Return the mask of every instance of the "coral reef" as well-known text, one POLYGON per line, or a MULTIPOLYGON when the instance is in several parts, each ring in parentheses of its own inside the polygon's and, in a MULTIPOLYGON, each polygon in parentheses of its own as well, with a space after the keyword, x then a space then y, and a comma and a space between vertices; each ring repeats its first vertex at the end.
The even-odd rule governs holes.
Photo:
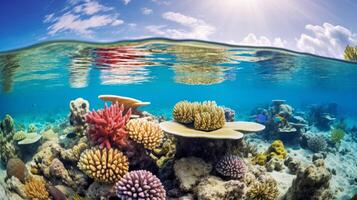
POLYGON ((146 149, 152 150, 159 146, 162 142, 163 134, 163 132, 159 125, 153 122, 151 122, 141 119, 132 119, 127 123, 126 127, 129 137, 133 140, 138 143, 143 144, 146 149))
POLYGON ((238 156, 230 155, 226 155, 228 156, 224 156, 221 160, 220 159, 217 163, 215 167, 216 171, 222 175, 226 177, 232 178, 235 179, 239 179, 243 178, 247 170, 244 161, 238 156))
POLYGON ((69 174, 69 173, 62 162, 58 159, 56 158, 54 159, 53 159, 49 167, 49 173, 51 176, 52 177, 56 178, 60 180, 65 184, 73 187, 75 184, 69 174))
POLYGON ((109 107, 105 105, 105 108, 101 110, 95 111, 94 110, 86 115, 86 119, 87 123, 91 124, 90 131, 89 129, 88 135, 91 141, 96 144, 99 144, 101 149, 102 147, 111 148, 112 145, 116 144, 126 146, 126 141, 127 133, 125 129, 125 125, 130 118, 131 112, 130 108, 124 115, 124 105, 114 104, 109 107))
POLYGON ((28 181, 27 180, 24 189, 24 190, 28 198, 32 200, 50 200, 49 194, 47 190, 45 185, 45 181, 41 178, 35 178, 31 177, 28 181))
POLYGON ((319 135, 317 136, 311 136, 307 141, 308 148, 314 152, 316 152, 325 151, 327 147, 327 143, 325 138, 324 137, 324 136, 319 135))
POLYGON ((165 165, 165 163, 174 158, 176 151, 176 146, 175 139, 172 135, 168 135, 166 134, 160 147, 153 149, 149 156, 150 156, 151 159, 153 159, 158 167, 161 168, 165 165))
POLYGON ((288 191, 284 196, 283 200, 330 200, 334 199, 333 193, 331 191, 329 185, 332 175, 330 171, 326 168, 322 159, 319 159, 313 162, 315 163, 307 167, 298 171, 297 175, 288 191))
POLYGON ((166 192, 160 180, 154 175, 151 172, 143 170, 139 170, 137 171, 132 171, 126 174, 120 181, 116 183, 115 188, 118 197, 122 199, 147 199, 166 200, 166 192))
POLYGON ((101 182, 105 182, 112 183, 117 181, 121 179, 128 171, 129 165, 127 157, 120 151, 116 149, 112 148, 108 149, 106 148, 100 149, 94 146, 93 148, 85 150, 81 155, 78 163, 78 167, 89 176, 97 181, 101 182))
POLYGON ((80 158, 81 153, 88 148, 87 139, 86 137, 82 137, 78 142, 78 143, 73 146, 72 148, 68 149, 66 149, 60 152, 61 154, 61 158, 67 161, 73 162, 73 163, 77 162, 80 158))
POLYGON ((245 184, 239 181, 234 180, 228 181, 224 181, 217 177, 213 176, 209 176, 205 178, 197 185, 196 191, 197 189, 197 198, 201 200, 213 200, 222 199, 226 200, 243 199, 245 192, 245 184))
POLYGON ((24 162, 21 160, 17 158, 11 158, 8 162, 6 167, 7 177, 10 178, 13 176, 17 178, 23 183, 25 183, 26 178, 27 174, 28 173, 24 162))
POLYGON ((4 119, 0 122, 0 129, 4 135, 4 137, 8 139, 8 138, 12 138, 14 133, 14 128, 15 126, 13 118, 9 115, 7 115, 9 114, 5 115, 4 119))
POLYGON ((290 173, 295 174, 296 174, 299 169, 300 168, 302 164, 301 161, 298 160, 294 158, 289 156, 284 162, 284 163, 288 168, 290 171, 290 173))
POLYGON ((254 181, 255 182, 251 183, 249 188, 246 194, 246 199, 249 200, 275 200, 278 198, 279 192, 277 186, 277 182, 272 179, 266 179, 262 180, 254 181))
POLYGON ((205 177, 206 176, 212 171, 212 167, 210 164, 206 163, 201 159, 193 157, 189 157, 187 158, 181 158, 180 160, 176 160, 174 166, 174 171, 177 178, 180 184, 180 186, 181 190, 186 191, 190 191, 194 188, 193 187, 197 185, 201 178, 205 177))
POLYGON ((223 127, 225 123, 225 117, 223 109, 219 107, 215 106, 210 106, 212 107, 207 110, 209 111, 201 112, 201 111, 196 113, 194 117, 194 128, 198 130, 210 131, 219 129, 223 127))

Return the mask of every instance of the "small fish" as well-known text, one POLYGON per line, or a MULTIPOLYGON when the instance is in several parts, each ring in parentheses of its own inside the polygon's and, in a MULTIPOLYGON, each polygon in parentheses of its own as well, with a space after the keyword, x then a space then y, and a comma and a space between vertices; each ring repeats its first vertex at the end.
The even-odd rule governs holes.
POLYGON ((78 135, 74 132, 71 132, 67 134, 66 137, 69 138, 73 138, 77 136, 78 135))
POLYGON ((257 116, 256 114, 256 121, 259 123, 266 123, 268 119, 266 115, 262 114, 258 114, 257 116))

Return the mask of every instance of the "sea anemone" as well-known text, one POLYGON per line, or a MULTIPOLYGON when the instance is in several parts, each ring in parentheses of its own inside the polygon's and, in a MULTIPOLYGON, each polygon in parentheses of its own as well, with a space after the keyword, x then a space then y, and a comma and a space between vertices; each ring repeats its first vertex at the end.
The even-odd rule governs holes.
POLYGON ((128 160, 126 156, 120 151, 114 148, 107 149, 107 148, 100 149, 96 147, 89 149, 85 150, 81 155, 78 164, 79 169, 80 169, 89 176, 99 182, 106 182, 111 183, 115 182, 119 180, 128 172, 129 166, 128 160))
POLYGON ((313 151, 313 152, 317 152, 324 151, 327 147, 327 143, 324 137, 322 136, 311 136, 313 137, 309 138, 307 142, 308 144, 309 149, 313 151))
POLYGON ((145 170, 138 170, 136 171, 132 171, 126 174, 120 181, 116 183, 115 188, 117 195, 120 199, 127 200, 131 199, 134 200, 166 200, 166 192, 160 180, 154 175, 150 172, 145 170))
POLYGON ((109 149, 113 144, 122 145, 126 145, 126 141, 127 133, 125 129, 125 126, 130 117, 131 113, 131 108, 124 115, 124 106, 117 104, 112 104, 109 108, 106 104, 104 109, 96 111, 94 110, 86 115, 86 119, 87 123, 91 124, 89 132, 89 137, 94 144, 99 144, 101 148, 105 147, 109 149))
POLYGON ((143 144, 146 149, 152 150, 159 146, 162 142, 163 135, 163 131, 158 124, 141 119, 133 119, 128 122, 126 126, 126 129, 128 132, 129 137, 133 140, 138 143, 143 144))
POLYGON ((224 176, 236 179, 239 179, 243 177, 246 172, 246 166, 244 162, 239 156, 229 155, 228 156, 224 156, 222 159, 217 162, 216 167, 217 172, 224 176))
POLYGON ((279 190, 278 190, 276 181, 272 179, 268 179, 270 180, 256 181, 254 181, 250 186, 246 194, 246 199, 249 200, 276 200, 279 194, 279 190))
POLYGON ((29 199, 36 200, 50 200, 49 194, 46 188, 45 181, 41 178, 35 178, 31 177, 26 183, 24 187, 24 191, 26 195, 29 199))

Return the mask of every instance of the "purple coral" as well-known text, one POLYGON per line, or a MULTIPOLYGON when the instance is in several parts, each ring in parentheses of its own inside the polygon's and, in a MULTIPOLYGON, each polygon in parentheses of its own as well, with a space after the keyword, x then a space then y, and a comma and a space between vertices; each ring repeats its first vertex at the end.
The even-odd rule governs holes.
POLYGON ((239 179, 243 177, 244 177, 246 170, 246 166, 243 160, 238 156, 230 155, 226 155, 228 156, 224 156, 221 160, 217 162, 216 167, 216 171, 222 175, 226 177, 234 178, 235 179, 239 179))
POLYGON ((126 174, 120 181, 116 183, 115 187, 116 193, 119 198, 123 200, 166 200, 166 192, 160 180, 154 175, 150 172, 145 170, 138 170, 136 171, 132 171, 126 174))

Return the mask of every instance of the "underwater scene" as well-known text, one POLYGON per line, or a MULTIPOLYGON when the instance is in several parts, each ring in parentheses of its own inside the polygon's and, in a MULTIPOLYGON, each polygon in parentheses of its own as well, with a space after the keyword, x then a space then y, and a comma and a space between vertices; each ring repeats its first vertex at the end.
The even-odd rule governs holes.
POLYGON ((67 199, 76 200, 118 199, 125 200, 288 200, 357 200, 357 63, 296 52, 277 48, 239 46, 191 40, 148 39, 108 43, 91 43, 75 41, 56 41, 40 43, 29 47, 0 53, 0 199, 63 200, 67 199))

